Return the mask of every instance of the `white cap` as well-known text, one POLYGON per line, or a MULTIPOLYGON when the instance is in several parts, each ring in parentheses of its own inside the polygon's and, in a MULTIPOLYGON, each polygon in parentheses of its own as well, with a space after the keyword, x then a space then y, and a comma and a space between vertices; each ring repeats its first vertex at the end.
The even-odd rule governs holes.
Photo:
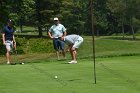
POLYGON ((55 16, 54 20, 58 20, 57 16, 56 18, 55 16))

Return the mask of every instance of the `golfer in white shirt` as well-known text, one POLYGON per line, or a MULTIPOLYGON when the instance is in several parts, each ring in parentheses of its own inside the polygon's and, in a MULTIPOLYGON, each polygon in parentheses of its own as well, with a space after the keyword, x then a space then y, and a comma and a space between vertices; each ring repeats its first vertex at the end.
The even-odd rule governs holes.
POLYGON ((67 62, 71 64, 72 63, 77 63, 76 56, 77 52, 76 51, 77 47, 78 49, 79 47, 83 41, 83 38, 81 36, 73 34, 74 35, 69 35, 58 38, 63 41, 69 46, 69 50, 71 54, 72 60, 73 61, 67 62))

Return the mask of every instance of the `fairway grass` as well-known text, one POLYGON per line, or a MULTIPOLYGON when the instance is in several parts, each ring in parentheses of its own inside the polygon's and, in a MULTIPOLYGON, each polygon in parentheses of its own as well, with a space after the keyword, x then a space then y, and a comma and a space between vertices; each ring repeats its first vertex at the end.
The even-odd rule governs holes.
POLYGON ((92 59, 78 59, 78 64, 69 64, 65 63, 68 61, 53 61, 49 62, 45 60, 38 60, 35 62, 26 63, 23 65, 9 65, 1 64, 0 67, 0 93, 140 93, 140 72, 139 74, 140 68, 140 63, 139 65, 140 60, 140 56, 126 56, 124 57, 100 58, 96 58, 96 68, 97 80, 97 84, 94 84, 93 61, 92 59), (55 76, 59 77, 56 80, 55 76))

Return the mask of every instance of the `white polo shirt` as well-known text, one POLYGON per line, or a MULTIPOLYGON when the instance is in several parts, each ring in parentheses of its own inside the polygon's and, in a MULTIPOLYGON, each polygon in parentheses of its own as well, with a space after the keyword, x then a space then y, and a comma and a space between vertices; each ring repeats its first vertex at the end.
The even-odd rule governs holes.
POLYGON ((74 49, 75 48, 79 48, 79 47, 83 41, 83 38, 81 36, 73 34, 74 35, 68 35, 64 37, 64 42, 69 45, 73 44, 74 49))

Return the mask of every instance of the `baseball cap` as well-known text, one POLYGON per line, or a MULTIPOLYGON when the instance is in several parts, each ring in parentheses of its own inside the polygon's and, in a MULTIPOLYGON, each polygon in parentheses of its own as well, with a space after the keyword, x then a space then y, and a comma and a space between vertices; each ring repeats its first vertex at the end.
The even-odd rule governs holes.
POLYGON ((54 21, 57 20, 58 22, 58 18, 56 17, 55 16, 54 21))

